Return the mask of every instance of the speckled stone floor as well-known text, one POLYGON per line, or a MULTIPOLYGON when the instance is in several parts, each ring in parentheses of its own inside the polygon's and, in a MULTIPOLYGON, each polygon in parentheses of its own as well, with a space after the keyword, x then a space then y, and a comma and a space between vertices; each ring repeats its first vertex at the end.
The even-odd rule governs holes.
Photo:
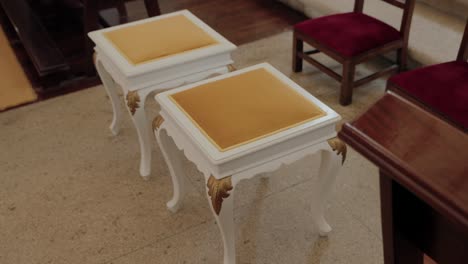
MULTIPOLYGON (((184 168, 188 171, 189 193, 182 209, 173 215, 164 205, 171 197, 172 188, 168 170, 155 142, 151 180, 143 181, 138 174, 139 152, 136 133, 129 119, 125 120, 120 135, 113 137, 108 129, 112 116, 111 107, 101 86, 24 107, 0 114, 0 264, 63 263, 141 263, 222 263, 221 239, 205 197, 202 176, 190 162, 184 162, 184 168)), ((379 203, 377 168, 350 149, 348 159, 340 173, 326 216, 334 229, 328 238, 319 238, 316 230, 311 226, 310 190, 315 181, 319 156, 312 156, 276 171, 267 180, 258 178, 240 183, 236 191, 235 221, 237 225, 237 263, 320 263, 324 264, 383 263, 379 203)), ((234 56, 238 68, 266 61, 276 67, 343 116, 344 120, 350 120, 363 111, 384 93, 385 80, 381 79, 356 89, 353 104, 347 107, 338 106, 339 84, 310 66, 305 66, 304 73, 291 74, 291 32, 284 33, 239 47, 234 56)), ((150 97, 147 109, 150 118, 157 113, 158 107, 150 97)), ((358 69, 358 75, 368 72, 371 65, 358 69)), ((340 69, 334 62, 324 60, 327 64, 340 69)))

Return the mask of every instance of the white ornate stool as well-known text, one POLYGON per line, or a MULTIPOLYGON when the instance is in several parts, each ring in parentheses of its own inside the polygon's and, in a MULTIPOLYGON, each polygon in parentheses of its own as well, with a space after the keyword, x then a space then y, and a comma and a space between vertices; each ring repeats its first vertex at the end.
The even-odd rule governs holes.
POLYGON ((346 146, 336 138, 335 126, 340 116, 267 63, 255 66, 161 93, 155 97, 161 106, 160 115, 153 120, 153 128, 171 174, 174 188, 173 198, 166 204, 171 211, 176 211, 180 206, 184 193, 184 172, 181 168, 182 155, 178 148, 192 161, 205 176, 207 189, 207 197, 222 235, 224 246, 224 264, 232 264, 236 262, 233 212, 233 197, 236 184, 241 180, 251 178, 261 173, 276 170, 283 164, 289 164, 313 153, 320 152, 322 156, 318 182, 312 208, 317 210, 315 223, 321 235, 326 235, 331 229, 324 218, 325 202, 346 154, 346 146), (176 148, 172 145, 169 136, 175 141, 176 148))
POLYGON ((140 173, 144 178, 150 174, 151 152, 150 132, 144 109, 145 101, 147 97, 151 92, 163 90, 204 79, 212 75, 227 73, 232 62, 230 54, 236 47, 188 11, 182 11, 142 20, 89 33, 89 37, 94 41, 96 54, 95 62, 97 70, 111 100, 114 114, 112 123, 110 127, 114 136, 118 133, 121 117, 116 86, 121 86, 124 92, 128 109, 138 133, 141 154, 140 173))

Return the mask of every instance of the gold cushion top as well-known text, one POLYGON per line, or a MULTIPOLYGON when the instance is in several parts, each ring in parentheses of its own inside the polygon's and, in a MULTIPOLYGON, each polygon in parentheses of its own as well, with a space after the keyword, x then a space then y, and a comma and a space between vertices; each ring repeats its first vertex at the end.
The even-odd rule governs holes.
POLYGON ((192 121, 213 144, 222 152, 307 122, 325 115, 324 111, 265 69, 257 69, 216 81, 207 83, 187 90, 172 94, 170 98, 192 121))
POLYGON ((210 35, 183 15, 177 15, 149 22, 121 28, 103 33, 122 55, 132 64, 139 64, 163 58, 169 56, 212 45, 218 43, 210 35))

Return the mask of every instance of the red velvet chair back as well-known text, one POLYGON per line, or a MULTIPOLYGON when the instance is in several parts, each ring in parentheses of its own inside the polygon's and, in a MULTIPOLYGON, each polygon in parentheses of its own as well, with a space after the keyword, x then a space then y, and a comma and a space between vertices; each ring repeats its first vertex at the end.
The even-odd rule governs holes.
MULTIPOLYGON (((381 0, 387 3, 397 7, 403 9, 402 24, 401 22, 400 32, 403 36, 403 40, 404 40, 406 44, 408 41, 409 35, 412 16, 415 4, 415 0, 381 0)), ((364 0, 355 0, 354 12, 357 12, 361 13, 363 12, 364 0)))
POLYGON ((467 61, 468 59, 468 18, 466 23, 465 30, 462 40, 458 55, 457 60, 460 61, 467 61))

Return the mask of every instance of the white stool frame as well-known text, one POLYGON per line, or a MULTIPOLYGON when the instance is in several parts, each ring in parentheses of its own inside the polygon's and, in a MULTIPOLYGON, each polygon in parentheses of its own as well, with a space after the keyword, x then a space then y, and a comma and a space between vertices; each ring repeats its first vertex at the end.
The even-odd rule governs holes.
POLYGON ((154 92, 170 89, 207 78, 211 76, 223 74, 229 72, 233 61, 230 54, 237 47, 231 43, 187 10, 184 10, 118 26, 90 32, 89 37, 95 42, 95 60, 96 68, 111 101, 114 114, 110 128, 114 136, 118 134, 122 116, 122 112, 119 106, 119 99, 117 91, 119 85, 124 93, 127 108, 138 134, 141 155, 140 166, 140 175, 146 179, 151 173, 151 134, 144 108, 147 96, 154 92), (104 35, 103 33, 125 27, 140 24, 176 15, 184 15, 216 40, 218 44, 149 62, 136 65, 131 64, 114 46, 104 35))
MULTIPOLYGON (((318 228, 320 235, 325 236, 332 230, 324 217, 324 213, 327 201, 339 170, 346 157, 346 145, 336 138, 335 124, 341 117, 312 96, 308 95, 320 107, 326 111, 327 115, 320 120, 312 121, 303 128, 293 129, 302 133, 282 132, 228 151, 211 156, 212 147, 208 141, 199 141, 201 134, 195 130, 195 126, 191 122, 179 115, 166 95, 190 88, 196 84, 163 93, 157 96, 157 100, 161 105, 161 113, 153 120, 153 127, 157 140, 169 169, 173 183, 173 197, 167 204, 168 209, 175 213, 180 207, 185 193, 184 174, 181 164, 183 160, 180 150, 182 150, 186 157, 195 164, 200 171, 204 174, 208 200, 222 236, 224 247, 224 264, 236 264, 234 223, 233 212, 233 198, 236 185, 242 180, 252 178, 262 173, 274 171, 284 164, 289 164, 315 153, 321 153, 321 164, 319 170, 319 178, 314 191, 315 197, 312 202, 312 208, 316 210, 314 225, 318 228)), ((289 84, 303 90, 268 64, 260 64, 246 69, 200 82, 200 84, 223 78, 253 69, 263 67, 277 74, 289 84)))

